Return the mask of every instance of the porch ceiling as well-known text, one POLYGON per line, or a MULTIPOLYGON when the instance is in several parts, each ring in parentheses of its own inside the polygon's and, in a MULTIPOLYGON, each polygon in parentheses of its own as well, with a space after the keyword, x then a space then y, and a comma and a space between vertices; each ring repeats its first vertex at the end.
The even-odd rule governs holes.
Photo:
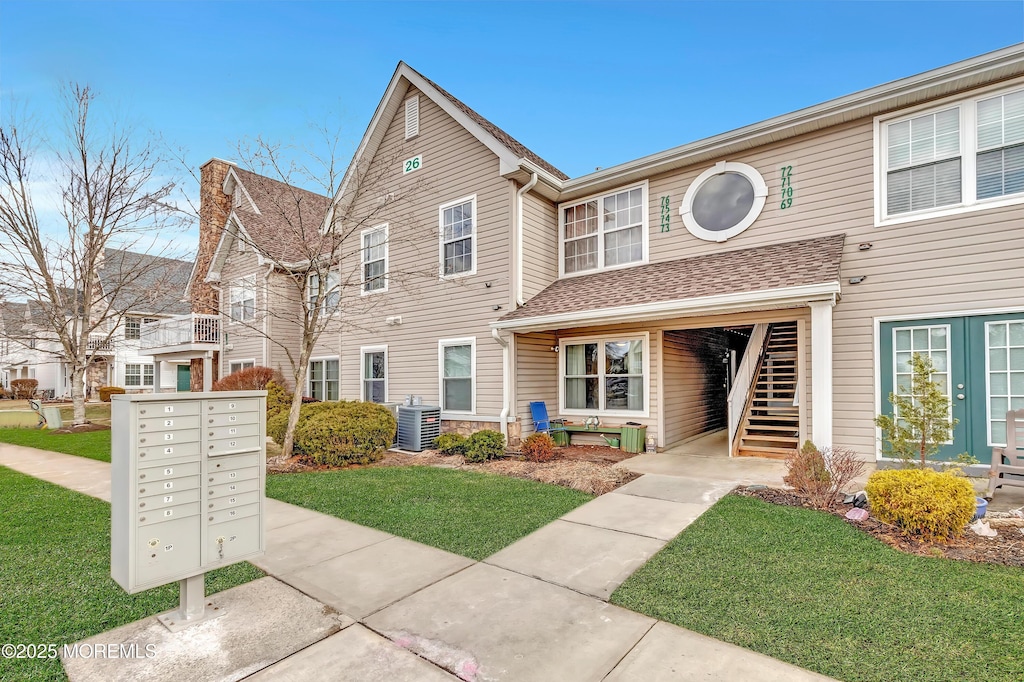
POLYGON ((840 268, 845 234, 706 255, 666 262, 655 263, 557 280, 520 308, 505 315, 492 325, 496 330, 534 331, 600 323, 749 310, 768 309, 806 305, 809 301, 838 296, 840 292, 840 268))

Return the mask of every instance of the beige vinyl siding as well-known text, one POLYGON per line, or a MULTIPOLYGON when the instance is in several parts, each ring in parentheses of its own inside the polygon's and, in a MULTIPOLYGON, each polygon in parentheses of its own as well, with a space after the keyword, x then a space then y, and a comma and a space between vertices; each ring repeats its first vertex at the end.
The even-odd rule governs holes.
POLYGON ((708 432, 728 427, 725 365, 722 361, 729 348, 724 332, 717 330, 664 331, 662 344, 663 348, 664 365, 662 373, 663 387, 665 446, 708 432))
POLYGON ((230 370, 230 362, 253 359, 257 365, 265 365, 266 361, 263 329, 264 319, 261 311, 265 310, 266 298, 263 286, 266 267, 258 264, 257 255, 250 250, 242 253, 230 248, 221 271, 221 302, 223 326, 222 333, 226 334, 226 344, 221 355, 220 376, 226 376, 230 370), (231 322, 230 317, 230 296, 231 288, 237 285, 240 279, 248 276, 255 276, 256 286, 256 316, 253 321, 245 323, 231 322))
POLYGON ((559 409, 558 388, 558 362, 561 355, 551 350, 558 346, 558 340, 553 331, 529 334, 517 335, 515 339, 515 368, 517 377, 529 377, 529 382, 514 381, 516 413, 520 416, 522 436, 525 437, 534 432, 529 403, 535 401, 544 401, 550 417, 556 417, 559 409))
POLYGON ((302 324, 301 319, 302 309, 298 299, 298 291, 290 277, 280 272, 274 272, 267 282, 270 315, 267 324, 269 340, 267 344, 268 355, 267 366, 280 371, 288 382, 289 388, 293 388, 294 367, 292 362, 297 362, 301 352, 302 324))
POLYGON ((842 298, 833 311, 834 444, 849 446, 871 459, 877 449, 873 421, 876 409, 874 318, 931 315, 942 315, 993 309, 1024 310, 1018 265, 1024 260, 1024 206, 1015 206, 978 210, 947 217, 923 219, 879 228, 874 226, 874 120, 866 118, 719 160, 748 163, 759 170, 770 187, 764 212, 749 229, 722 245, 700 240, 685 230, 677 210, 692 179, 715 163, 711 160, 683 171, 651 178, 651 261, 674 260, 703 254, 840 233, 847 234, 842 269, 842 298), (780 210, 779 166, 794 165, 794 203, 791 209, 780 210), (660 196, 670 194, 673 211, 670 233, 662 233, 656 228, 660 196), (866 276, 861 284, 849 284, 849 277, 866 276), (860 251, 859 244, 871 245, 860 251))
MULTIPOLYGON (((388 292, 359 296, 359 238, 357 229, 343 251, 349 256, 343 267, 343 281, 353 283, 343 292, 343 330, 341 334, 342 398, 360 398, 360 347, 388 345, 388 399, 399 402, 406 394, 423 396, 424 404, 439 404, 438 340, 473 337, 476 344, 476 416, 497 418, 502 408, 502 347, 491 338, 489 324, 505 313, 511 304, 511 224, 513 184, 500 177, 498 158, 424 95, 420 97, 420 134, 411 140, 404 140, 404 109, 400 108, 388 125, 374 162, 392 165, 383 186, 401 193, 418 182, 418 188, 407 200, 385 208, 363 227, 389 223, 388 251, 390 279, 388 292), (439 205, 473 195, 476 199, 474 255, 476 274, 440 280, 439 205), (420 154, 423 158, 422 169, 403 176, 400 161, 420 154), (401 324, 386 324, 388 317, 401 317, 401 324)), ((355 206, 354 215, 366 215, 382 192, 367 192, 355 206)))
POLYGON ((528 193, 523 200, 523 294, 527 301, 557 279, 559 245, 557 209, 554 204, 541 197, 528 193))

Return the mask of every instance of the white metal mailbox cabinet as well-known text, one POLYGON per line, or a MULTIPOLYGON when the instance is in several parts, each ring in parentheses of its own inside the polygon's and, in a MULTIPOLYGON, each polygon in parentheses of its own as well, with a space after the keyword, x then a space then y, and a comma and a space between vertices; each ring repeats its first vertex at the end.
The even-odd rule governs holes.
POLYGON ((227 565, 259 556, 264 552, 265 471, 265 391, 122 395, 112 396, 112 578, 130 594, 184 579, 227 565))

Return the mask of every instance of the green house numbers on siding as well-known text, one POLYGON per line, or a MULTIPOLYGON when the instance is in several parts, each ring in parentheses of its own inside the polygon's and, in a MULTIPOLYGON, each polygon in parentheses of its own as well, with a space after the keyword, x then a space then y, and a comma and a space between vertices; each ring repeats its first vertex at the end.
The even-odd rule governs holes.
POLYGON ((422 167, 422 155, 418 155, 403 162, 403 174, 407 174, 417 170, 422 167))
POLYGON ((794 195, 793 181, 794 173, 794 166, 790 164, 788 165, 783 165, 779 167, 780 174, 779 175, 781 183, 780 190, 781 198, 779 208, 783 210, 793 207, 794 195))
POLYGON ((661 197, 660 201, 661 215, 661 232, 663 233, 670 232, 671 213, 670 200, 669 194, 661 197))

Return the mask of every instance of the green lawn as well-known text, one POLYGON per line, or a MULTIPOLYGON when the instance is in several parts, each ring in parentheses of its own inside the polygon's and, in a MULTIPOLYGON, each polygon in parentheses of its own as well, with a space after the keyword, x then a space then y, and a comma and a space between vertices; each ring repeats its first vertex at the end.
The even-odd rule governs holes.
POLYGON ((110 463, 111 431, 107 430, 67 434, 54 433, 48 430, 26 429, 0 429, 0 442, 31 447, 84 457, 110 463))
POLYGON ((591 499, 589 494, 552 485, 490 474, 431 467, 383 467, 269 476, 267 482, 267 496, 381 530, 477 560, 483 559, 591 499))
POLYGON ((611 596, 614 603, 848 682, 858 681, 925 682, 975 680, 1018 682, 1024 678, 1024 570, 903 554, 860 532, 835 516, 803 509, 771 505, 755 499, 727 495, 631 577, 611 596))
MULTIPOLYGON (((178 606, 177 585, 166 586, 129 596, 110 577, 110 504, 28 476, 0 466, 0 643, 63 645, 178 606)), ((66 678, 59 660, 0 659, 0 680, 60 680, 66 678)), ((263 576, 262 572, 245 562, 206 574, 206 593, 218 592, 263 576)))

